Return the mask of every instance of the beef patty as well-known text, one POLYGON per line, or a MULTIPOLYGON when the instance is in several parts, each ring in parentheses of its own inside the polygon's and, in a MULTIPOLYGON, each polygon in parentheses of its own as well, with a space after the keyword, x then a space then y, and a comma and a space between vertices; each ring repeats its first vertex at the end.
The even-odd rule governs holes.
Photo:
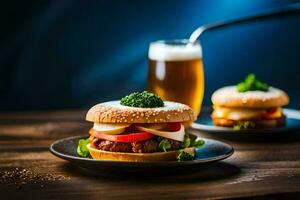
MULTIPOLYGON (((116 152, 137 153, 148 153, 159 152, 163 151, 159 149, 159 138, 154 138, 147 140, 139 142, 126 143, 122 142, 115 142, 99 139, 92 136, 91 135, 90 139, 95 147, 100 150, 107 151, 116 152)), ((171 146, 170 151, 180 149, 181 145, 181 142, 169 139, 166 139, 170 142, 171 146)))

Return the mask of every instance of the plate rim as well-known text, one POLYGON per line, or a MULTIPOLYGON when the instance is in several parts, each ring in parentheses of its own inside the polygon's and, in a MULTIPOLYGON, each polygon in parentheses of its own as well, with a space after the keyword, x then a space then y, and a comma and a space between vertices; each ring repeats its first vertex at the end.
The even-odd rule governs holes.
POLYGON ((189 161, 160 161, 138 162, 122 161, 108 160, 99 160, 87 158, 84 158, 61 153, 55 150, 55 145, 56 145, 63 142, 67 140, 71 140, 85 138, 88 136, 76 135, 78 136, 73 136, 64 138, 57 140, 51 144, 49 149, 52 154, 64 160, 69 161, 69 162, 76 161, 76 163, 81 162, 85 162, 91 164, 107 164, 133 166, 150 166, 148 165, 156 166, 160 166, 165 165, 174 166, 189 165, 202 164, 214 162, 223 160, 231 156, 234 152, 235 151, 233 147, 229 144, 218 140, 204 138, 200 138, 208 141, 217 142, 228 147, 229 147, 229 151, 226 154, 206 159, 201 159, 189 161))
MULTIPOLYGON (((285 132, 300 129, 300 124, 299 127, 285 127, 271 128, 249 129, 233 130, 232 128, 226 127, 220 127, 213 125, 207 125, 199 123, 193 122, 191 126, 192 129, 209 133, 248 133, 258 133, 268 134, 278 132, 285 132)), ((287 118, 291 119, 298 120, 300 121, 300 110, 293 109, 289 108, 283 108, 283 111, 287 118)), ((205 107, 205 108, 201 110, 207 112, 212 111, 212 107, 205 107)))

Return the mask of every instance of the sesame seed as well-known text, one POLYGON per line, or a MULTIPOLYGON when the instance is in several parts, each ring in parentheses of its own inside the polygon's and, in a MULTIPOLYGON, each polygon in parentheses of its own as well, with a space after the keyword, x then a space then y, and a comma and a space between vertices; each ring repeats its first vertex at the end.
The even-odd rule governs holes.
POLYGON ((18 189, 22 189, 22 186, 30 183, 33 184, 40 184, 40 187, 43 188, 45 187, 45 182, 56 181, 60 181, 68 179, 70 179, 70 177, 66 177, 61 175, 57 175, 49 173, 39 173, 26 169, 22 169, 17 168, 8 171, 4 171, 0 172, 0 184, 13 185, 18 189))

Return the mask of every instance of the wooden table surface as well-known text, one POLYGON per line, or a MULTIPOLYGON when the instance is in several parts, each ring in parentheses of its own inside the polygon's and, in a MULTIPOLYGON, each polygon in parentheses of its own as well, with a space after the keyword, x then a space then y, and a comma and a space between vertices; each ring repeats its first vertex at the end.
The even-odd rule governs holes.
POLYGON ((0 113, 0 199, 134 199, 197 199, 201 198, 210 199, 237 198, 254 199, 295 199, 300 198, 300 141, 297 135, 289 139, 273 141, 257 142, 225 141, 235 148, 235 154, 224 161, 206 166, 193 173, 187 172, 183 174, 140 177, 110 177, 96 176, 84 173, 71 164, 52 155, 49 151, 50 144, 57 139, 72 136, 86 134, 91 125, 84 121, 84 111, 58 111, 56 112, 34 112, 0 113))

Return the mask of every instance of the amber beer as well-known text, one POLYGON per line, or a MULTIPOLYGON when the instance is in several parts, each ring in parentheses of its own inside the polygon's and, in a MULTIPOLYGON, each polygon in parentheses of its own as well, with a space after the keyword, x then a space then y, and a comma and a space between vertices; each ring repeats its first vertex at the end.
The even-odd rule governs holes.
POLYGON ((154 93, 158 94, 164 100, 177 101, 189 105, 195 112, 198 116, 200 112, 204 91, 204 78, 202 56, 202 51, 199 43, 191 44, 184 40, 178 41, 159 41, 150 44, 148 58, 149 56, 148 82, 149 90, 154 93))

